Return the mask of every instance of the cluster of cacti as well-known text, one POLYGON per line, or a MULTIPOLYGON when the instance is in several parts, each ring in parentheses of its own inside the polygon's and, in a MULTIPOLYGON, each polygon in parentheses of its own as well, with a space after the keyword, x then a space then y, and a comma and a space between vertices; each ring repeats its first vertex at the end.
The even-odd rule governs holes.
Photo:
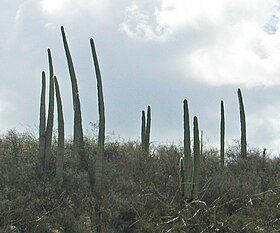
POLYGON ((193 121, 193 133, 194 137, 193 148, 193 157, 192 159, 191 150, 190 130, 189 121, 189 116, 188 103, 186 99, 183 101, 184 123, 184 155, 180 159, 179 172, 181 193, 185 200, 189 202, 189 201, 197 199, 199 196, 199 191, 200 169, 200 163, 201 157, 200 150, 199 133, 198 124, 198 120, 196 116, 194 116, 193 121))
MULTIPOLYGON (((89 160, 85 154, 84 147, 81 108, 77 81, 73 63, 65 33, 64 28, 61 27, 62 36, 72 87, 74 118, 73 151, 73 155, 80 168, 88 170, 90 177, 94 195, 96 199, 95 210, 95 214, 93 220, 96 227, 96 232, 101 232, 101 220, 103 180, 103 167, 104 153, 105 131, 105 107, 103 93, 101 74, 95 47, 94 40, 90 38, 90 43, 96 76, 97 83, 99 122, 98 145, 97 153, 89 168, 88 165, 89 160), (93 174, 89 171, 93 169, 93 174)), ((39 170, 42 174, 48 172, 50 168, 50 162, 52 139, 54 115, 54 92, 56 93, 58 129, 58 144, 56 162, 56 177, 60 185, 63 181, 64 134, 64 120, 60 93, 58 81, 54 73, 51 52, 48 48, 48 56, 50 77, 49 88, 49 103, 47 125, 46 122, 46 106, 45 102, 46 88, 46 76, 44 70, 42 73, 42 82, 40 110, 39 141, 39 170)), ((202 151, 202 145, 203 131, 201 131, 201 143, 199 140, 199 134, 198 119, 195 115, 193 118, 193 154, 191 150, 191 140, 190 131, 188 102, 185 98, 183 102, 184 136, 184 154, 180 159, 180 163, 179 167, 180 173, 180 186, 182 195, 187 202, 198 199, 200 191, 199 182, 200 184, 200 175, 202 151)), ((142 150, 144 155, 149 156, 151 125, 151 107, 147 106, 147 116, 144 110, 142 112, 141 138, 142 150)), ((245 112, 240 88, 238 90, 238 95, 240 111, 241 131, 241 156, 246 158, 246 133, 245 112)), ((221 166, 224 166, 225 154, 225 127, 224 102, 221 101, 220 140, 220 154, 221 166)))
POLYGON ((58 122, 58 152, 56 158, 56 177, 61 185, 63 177, 62 175, 63 169, 64 143, 64 122, 62 108, 62 104, 60 95, 59 86, 57 79, 54 75, 51 53, 51 49, 48 49, 48 56, 50 76, 49 89, 49 104, 47 126, 46 125, 45 95, 46 93, 46 76, 44 70, 42 73, 42 84, 40 106, 39 133, 39 173, 42 175, 50 172, 51 149, 52 143, 52 139, 54 116, 54 87, 55 85, 55 90, 57 102, 58 122))
MULTIPOLYGON (((241 138, 240 142, 241 146, 241 158, 246 158, 247 156, 247 148, 246 129, 246 121, 245 110, 244 106, 243 101, 241 90, 242 89, 238 88, 237 92, 239 104, 240 117, 241 133, 241 138)), ((220 129, 220 159, 221 165, 223 168, 225 161, 225 124, 224 107, 224 103, 222 99, 221 104, 221 110, 220 129)))
POLYGON ((41 174, 46 173, 48 173, 50 169, 51 147, 52 141, 53 126, 54 104, 54 94, 53 67, 51 53, 50 49, 48 49, 49 73, 50 71, 49 92, 49 105, 48 110, 47 127, 46 124, 45 96, 46 94, 46 76, 44 70, 42 73, 42 84, 41 95, 40 112, 39 135, 39 171, 41 174))
POLYGON ((141 142, 143 154, 147 156, 149 155, 150 138, 151 126, 151 108, 148 104, 147 111, 147 118, 146 120, 145 112, 146 111, 142 110, 142 116, 141 133, 141 142))
MULTIPOLYGON (((60 93, 58 81, 54 74, 50 49, 48 49, 49 64, 50 70, 49 106, 47 128, 46 124, 45 97, 46 89, 46 81, 45 72, 42 72, 42 84, 40 110, 39 143, 39 169, 44 172, 50 168, 50 157, 52 140, 54 105, 54 88, 55 86, 58 118, 58 144, 56 162, 56 178, 59 184, 62 184, 63 180, 64 136, 64 120, 60 93)), ((98 98, 99 120, 98 149, 96 156, 91 167, 94 171, 93 184, 94 195, 96 199, 95 210, 95 215, 93 218, 96 228, 96 232, 101 232, 101 214, 103 178, 104 140, 105 142, 105 109, 102 85, 101 75, 94 43, 93 39, 90 39, 90 43, 96 74, 98 98)), ((72 87, 72 91, 74 115, 74 125, 73 156, 79 164, 79 168, 88 169, 88 160, 84 152, 83 132, 82 125, 81 107, 76 76, 75 73, 73 63, 63 27, 61 27, 61 32, 70 75, 72 87)))

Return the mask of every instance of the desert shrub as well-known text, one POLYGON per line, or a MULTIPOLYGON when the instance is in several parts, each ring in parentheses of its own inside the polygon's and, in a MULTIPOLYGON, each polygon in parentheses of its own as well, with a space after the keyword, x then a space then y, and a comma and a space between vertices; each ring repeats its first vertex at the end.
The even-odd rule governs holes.
MULTIPOLYGON (((201 187, 200 200, 189 203, 185 202, 179 191, 178 163, 183 149, 174 145, 153 145, 149 156, 144 155, 138 142, 130 141, 110 140, 105 144, 104 175, 103 215, 103 232, 241 232, 267 232, 275 232, 279 229, 280 177, 280 158, 263 157, 261 151, 254 149, 249 150, 248 159, 240 159, 238 143, 228 149, 226 164, 222 169, 219 160, 219 151, 214 148, 204 149, 201 167, 201 187)), ((72 156, 72 139, 67 139, 65 144, 64 179, 62 186, 58 185, 55 179, 55 157, 57 146, 55 139, 52 148, 51 174, 39 178, 37 170, 38 141, 31 133, 18 133, 13 130, 0 137, 0 229, 14 228, 21 232, 69 232, 73 233, 94 232, 91 227, 95 201, 92 192, 91 176, 93 171, 91 165, 89 172, 76 169, 76 162, 72 156)), ((96 140, 85 137, 85 151, 89 159, 89 164, 93 163, 97 148, 96 140)))

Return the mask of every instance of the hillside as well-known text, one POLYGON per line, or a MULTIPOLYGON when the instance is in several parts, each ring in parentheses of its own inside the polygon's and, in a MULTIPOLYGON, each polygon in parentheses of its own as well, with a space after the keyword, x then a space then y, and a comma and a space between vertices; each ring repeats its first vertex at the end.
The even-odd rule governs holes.
MULTIPOLYGON (((199 199, 186 203, 180 192, 179 177, 179 159, 184 149, 174 145, 151 146, 151 153, 147 156, 143 156, 140 142, 107 140, 105 144, 104 167, 104 182, 102 216, 102 232, 152 232, 280 232, 280 158, 263 157, 261 151, 249 149, 247 158, 240 158, 240 149, 238 145, 232 145, 227 149, 225 154, 226 162, 224 167, 220 166, 219 153, 215 148, 204 150, 202 155, 199 199)), ((72 143, 69 138, 65 143, 65 152, 63 178, 61 186, 55 176, 55 156, 57 152, 57 139, 52 143, 50 173, 42 176, 38 171, 38 140, 33 134, 11 131, 0 137, 0 232, 64 232, 71 233, 94 232, 93 220, 95 200, 93 193, 93 171, 90 166, 97 152, 97 144, 96 139, 85 137, 85 152, 89 159, 89 167, 88 171, 76 169, 76 165, 72 155, 72 143)))

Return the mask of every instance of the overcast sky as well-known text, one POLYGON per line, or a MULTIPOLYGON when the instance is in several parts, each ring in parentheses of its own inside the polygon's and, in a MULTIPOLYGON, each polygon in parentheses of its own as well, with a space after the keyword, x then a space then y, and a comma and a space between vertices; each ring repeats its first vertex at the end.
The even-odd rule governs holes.
POLYGON ((266 148, 278 154, 280 149, 280 34, 278 30, 280 14, 280 0, 202 0, 198 1, 182 0, 139 0, 135 1, 121 0, 80 0, 2 0, 0 11, 0 68, 1 72, 0 93, 0 129, 2 133, 14 128, 20 131, 28 130, 38 134, 38 122, 41 75, 42 70, 48 71, 47 56, 47 47, 52 49, 55 72, 60 82, 64 109, 67 135, 71 135, 73 126, 72 100, 69 75, 60 32, 60 25, 64 26, 73 58, 79 85, 83 116, 83 122, 86 134, 91 134, 90 122, 94 123, 98 120, 95 76, 89 44, 91 36, 95 39, 103 80, 106 110, 107 133, 114 132, 125 139, 140 140, 141 110, 150 104, 152 108, 152 142, 179 142, 182 138, 182 102, 185 97, 189 100, 190 115, 198 115, 200 128, 204 133, 209 145, 219 145, 220 100, 224 99, 226 119, 226 138, 228 145, 240 137, 239 109, 236 88, 241 87, 247 116, 248 144, 253 147, 266 148))

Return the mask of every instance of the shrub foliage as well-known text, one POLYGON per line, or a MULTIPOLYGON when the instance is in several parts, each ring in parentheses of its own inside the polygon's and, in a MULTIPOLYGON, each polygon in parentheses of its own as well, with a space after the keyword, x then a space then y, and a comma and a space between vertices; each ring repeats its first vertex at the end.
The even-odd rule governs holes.
MULTIPOLYGON (((103 211, 103 232, 152 232, 263 232, 279 232, 280 226, 280 158, 264 158, 259 150, 249 150, 247 158, 240 159, 239 148, 235 146, 230 147, 225 155, 227 159, 224 167, 220 167, 219 152, 214 149, 204 150, 201 165, 200 198, 189 203, 185 202, 179 190, 179 159, 182 155, 183 148, 173 145, 152 146, 149 156, 143 156, 141 144, 137 142, 110 141, 105 144, 103 211)), ((29 133, 18 133, 14 130, 0 137, 0 232, 66 232, 71 233, 94 232, 93 220, 95 199, 92 195, 91 185, 92 173, 75 169, 77 165, 71 155, 70 141, 65 143, 64 178, 60 186, 55 178, 55 156, 57 148, 56 139, 52 145, 51 172, 48 176, 40 177, 38 171, 38 140, 29 133)), ((89 159, 93 160, 97 152, 97 144, 95 139, 85 138, 85 150, 89 159)))

